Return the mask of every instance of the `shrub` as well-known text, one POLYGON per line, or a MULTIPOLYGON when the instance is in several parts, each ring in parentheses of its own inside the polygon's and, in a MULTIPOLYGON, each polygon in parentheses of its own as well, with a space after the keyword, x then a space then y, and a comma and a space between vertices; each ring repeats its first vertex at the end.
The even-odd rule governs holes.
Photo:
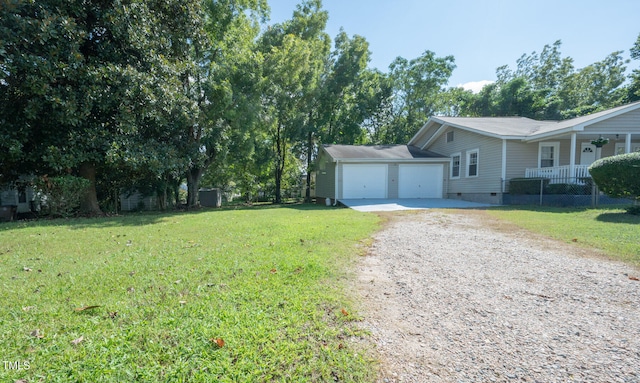
POLYGON ((609 196, 615 198, 638 198, 640 195, 640 152, 632 153, 603 158, 594 162, 589 168, 590 173, 600 190, 609 196))
POLYGON ((580 183, 566 183, 550 184, 545 188, 544 193, 547 194, 577 195, 590 195, 592 183, 583 181, 580 183))
POLYGON ((67 175, 58 177, 50 177, 44 176, 40 178, 36 179, 34 187, 37 191, 37 199, 45 214, 60 217, 69 217, 74 215, 79 209, 81 200, 87 191, 90 185, 90 181, 84 178, 67 175))
POLYGON ((543 184, 543 188, 547 188, 549 183, 549 179, 545 178, 514 178, 510 180, 509 187, 509 193, 515 195, 539 195, 541 188, 541 181, 543 184))

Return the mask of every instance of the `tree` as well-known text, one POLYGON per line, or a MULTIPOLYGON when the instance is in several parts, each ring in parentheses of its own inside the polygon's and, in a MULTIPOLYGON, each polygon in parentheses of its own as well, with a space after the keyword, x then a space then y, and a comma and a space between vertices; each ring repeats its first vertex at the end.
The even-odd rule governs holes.
POLYGON ((170 155, 163 139, 175 143, 175 136, 168 131, 189 113, 190 103, 176 91, 179 87, 176 69, 181 63, 175 49, 185 42, 183 31, 197 5, 196 1, 157 0, 145 2, 132 0, 119 2, 42 0, 37 2, 11 2, 0 8, 0 53, 2 60, 0 87, 0 113, 3 117, 1 129, 2 164, 9 164, 18 173, 76 174, 90 181, 89 191, 82 202, 83 211, 93 214, 100 214, 95 184, 102 164, 132 164, 131 168, 147 168, 162 173, 170 155))
MULTIPOLYGON (((188 188, 187 207, 193 207, 197 205, 198 192, 201 178, 208 168, 215 162, 223 166, 225 156, 232 147, 239 148, 233 141, 243 137, 245 131, 253 126, 251 119, 255 114, 257 100, 255 88, 258 81, 256 63, 260 63, 261 58, 254 50, 254 43, 259 31, 258 19, 264 16, 267 8, 266 0, 217 0, 205 2, 203 13, 203 31, 194 29, 185 54, 189 63, 182 75, 184 93, 197 105, 192 123, 184 127, 188 146, 187 154, 188 166, 186 174, 188 188)), ((198 14, 192 16, 197 21, 198 14)))
POLYGON ((443 88, 447 83, 455 66, 453 56, 447 56, 442 58, 436 57, 435 52, 425 51, 419 58, 408 60, 398 56, 390 66, 390 77, 393 82, 394 92, 394 113, 393 122, 386 132, 385 141, 389 143, 406 143, 413 135, 417 127, 425 123, 430 116, 435 114, 440 104, 438 97, 444 90, 443 88))
POLYGON ((603 60, 590 65, 570 75, 566 80, 564 89, 558 95, 565 105, 561 113, 563 118, 571 118, 617 106, 623 103, 624 95, 622 85, 625 80, 625 63, 621 56, 621 50, 612 53, 603 60))
POLYGON ((626 68, 619 52, 614 52, 602 60, 579 70, 573 68, 573 59, 561 57, 561 41, 557 40, 552 46, 546 44, 540 54, 534 52, 529 55, 523 55, 517 61, 517 68, 513 71, 507 66, 502 66, 497 69, 497 82, 485 88, 461 109, 462 114, 481 116, 507 116, 516 115, 539 119, 566 119, 617 106, 624 102, 625 93, 622 85, 625 78, 624 74, 626 68))
POLYGON ((366 69, 362 75, 362 86, 358 98, 361 102, 360 107, 364 109, 365 118, 363 122, 363 127, 366 131, 368 143, 377 144, 385 144, 384 140, 386 136, 386 131, 391 125, 393 121, 393 83, 389 76, 377 70, 366 69))
POLYGON ((279 25, 271 26, 262 36, 259 43, 260 50, 264 56, 263 79, 262 120, 273 148, 275 181, 275 203, 282 203, 282 185, 288 158, 294 144, 306 140, 310 117, 321 76, 330 47, 330 40, 324 31, 328 15, 322 8, 321 0, 310 0, 298 5, 292 19, 279 25))
MULTIPOLYGON (((629 77, 630 81, 627 92, 627 102, 634 102, 640 100, 640 69, 634 69, 629 77)), ((630 55, 632 60, 640 60, 640 34, 639 34, 634 45, 630 50, 630 55)))

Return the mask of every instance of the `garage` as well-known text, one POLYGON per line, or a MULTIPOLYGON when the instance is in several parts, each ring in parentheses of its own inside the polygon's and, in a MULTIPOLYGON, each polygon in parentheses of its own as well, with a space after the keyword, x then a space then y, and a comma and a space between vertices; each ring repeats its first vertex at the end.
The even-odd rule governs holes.
POLYGON ((348 199, 377 198, 387 198, 388 170, 387 164, 345 164, 343 167, 343 198, 348 199))
POLYGON ((443 190, 443 165, 439 164, 400 164, 398 176, 398 198, 442 198, 443 190))

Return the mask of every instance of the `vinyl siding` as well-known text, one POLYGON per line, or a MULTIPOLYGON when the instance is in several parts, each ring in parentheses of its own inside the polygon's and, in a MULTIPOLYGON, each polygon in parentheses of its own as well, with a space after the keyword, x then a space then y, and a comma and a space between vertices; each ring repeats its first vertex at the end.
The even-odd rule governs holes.
POLYGON ((640 109, 637 109, 618 116, 587 126, 584 131, 586 133, 592 132, 598 134, 604 134, 609 133, 613 135, 617 134, 621 134, 629 132, 638 132, 640 129, 640 109))
POLYGON ((411 142, 411 145, 421 148, 426 144, 428 140, 432 138, 432 137, 438 130, 441 126, 441 125, 436 123, 432 123, 432 127, 431 125, 425 132, 421 133, 419 137, 418 136, 415 142, 411 142))
MULTIPOLYGON (((538 143, 524 143, 518 140, 507 140, 507 146, 506 161, 507 165, 506 170, 506 179, 525 177, 525 172, 527 168, 534 168, 538 167, 538 150, 539 146, 538 143)), ((560 150, 562 153, 562 144, 560 150)))
MULTIPOLYGON (((497 193, 501 192, 501 168, 502 140, 495 138, 489 137, 458 129, 450 128, 446 130, 426 149, 444 155, 449 156, 454 153, 461 153, 461 166, 460 170, 461 174, 460 179, 450 179, 446 188, 448 194, 467 193, 497 193), (478 148, 478 177, 467 177, 467 152, 471 151, 478 148), (446 136, 448 131, 454 131, 454 138, 452 142, 446 142, 446 136)), ((448 166, 447 165, 445 175, 448 179, 449 173, 448 166)))

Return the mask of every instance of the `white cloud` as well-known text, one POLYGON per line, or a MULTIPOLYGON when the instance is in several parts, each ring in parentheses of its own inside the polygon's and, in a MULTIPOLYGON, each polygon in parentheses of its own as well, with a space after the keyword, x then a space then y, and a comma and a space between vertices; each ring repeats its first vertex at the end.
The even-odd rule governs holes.
POLYGON ((470 90, 475 94, 479 93, 482 88, 487 85, 494 83, 494 81, 486 80, 483 80, 474 82, 468 82, 457 86, 461 87, 466 90, 470 90))

